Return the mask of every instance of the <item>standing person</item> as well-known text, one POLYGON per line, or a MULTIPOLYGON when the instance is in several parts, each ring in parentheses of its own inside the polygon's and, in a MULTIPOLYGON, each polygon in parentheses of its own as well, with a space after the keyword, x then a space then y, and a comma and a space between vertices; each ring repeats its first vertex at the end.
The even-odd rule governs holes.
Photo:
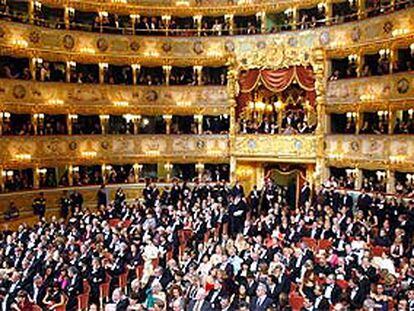
POLYGON ((103 183, 98 191, 97 196, 97 203, 98 207, 103 206, 107 207, 107 190, 104 183, 103 183))
POLYGON ((72 201, 70 197, 68 196, 68 192, 65 190, 60 200, 60 207, 61 205, 60 214, 61 218, 65 219, 68 217, 70 208, 72 205, 72 201))
POLYGON ((38 197, 36 197, 33 201, 32 205, 33 211, 35 215, 39 216, 39 220, 40 219, 44 218, 46 210, 46 199, 44 198, 44 194, 45 193, 41 192, 38 197))

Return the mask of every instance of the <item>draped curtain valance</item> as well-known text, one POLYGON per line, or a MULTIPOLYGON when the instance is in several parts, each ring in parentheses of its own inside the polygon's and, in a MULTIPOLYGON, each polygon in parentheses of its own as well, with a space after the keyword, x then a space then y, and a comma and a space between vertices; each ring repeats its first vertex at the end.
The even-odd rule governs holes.
POLYGON ((260 84, 273 93, 280 93, 287 89, 293 82, 297 82, 299 86, 307 92, 307 97, 311 105, 314 105, 316 95, 315 90, 315 80, 312 67, 296 66, 291 67, 276 70, 256 69, 249 70, 240 76, 239 82, 240 88, 240 94, 238 99, 239 105, 239 112, 243 110, 248 101, 252 100, 250 95, 255 88, 260 84))

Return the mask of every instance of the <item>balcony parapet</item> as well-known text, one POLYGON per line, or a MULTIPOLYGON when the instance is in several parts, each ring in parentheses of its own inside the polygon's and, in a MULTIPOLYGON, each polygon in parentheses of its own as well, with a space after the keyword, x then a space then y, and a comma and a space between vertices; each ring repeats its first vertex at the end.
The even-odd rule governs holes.
POLYGON ((315 162, 317 154, 316 146, 317 142, 317 137, 313 135, 271 135, 263 134, 247 135, 237 135, 235 139, 235 145, 233 153, 238 159, 255 160, 259 161, 261 160, 283 162, 315 162))
POLYGON ((327 110, 333 112, 343 112, 357 110, 374 110, 388 109, 395 110, 411 108, 414 100, 414 76, 412 71, 408 72, 380 76, 376 76, 360 78, 345 79, 328 82, 327 87, 327 110))
POLYGON ((202 161, 207 163, 224 161, 228 156, 228 135, 80 135, 78 136, 21 137, 21 136, 0 138, 0 161, 4 167, 10 168, 17 167, 34 167, 38 165, 45 167, 50 166, 54 167, 67 164, 82 165, 110 163, 114 164, 143 163, 155 163, 159 160, 178 162, 202 161))
POLYGON ((4 21, 0 21, 0 53, 26 57, 38 57, 54 61, 93 62, 91 63, 105 62, 115 64, 132 64, 136 63, 148 65, 173 64, 177 66, 191 66, 195 65, 210 66, 217 66, 226 64, 233 55, 238 55, 261 48, 266 48, 267 45, 286 46, 301 48, 305 47, 309 50, 322 48, 330 54, 341 54, 348 55, 360 49, 373 49, 377 44, 379 48, 386 43, 393 44, 401 43, 410 44, 414 37, 414 23, 411 16, 414 15, 414 8, 386 15, 345 24, 308 30, 289 31, 273 34, 238 36, 204 37, 161 37, 101 34, 67 30, 55 30, 36 26, 4 21))
POLYGON ((84 114, 171 114, 177 115, 182 114, 190 115, 195 114, 216 115, 229 113, 228 96, 226 86, 149 86, 100 85, 68 83, 40 82, 5 79, 0 79, 0 106, 6 111, 18 113, 32 113, 67 114, 71 113, 84 114))
POLYGON ((386 169, 408 171, 414 169, 414 135, 328 135, 325 140, 326 144, 325 154, 328 164, 332 166, 347 167, 354 167, 370 169, 386 169))

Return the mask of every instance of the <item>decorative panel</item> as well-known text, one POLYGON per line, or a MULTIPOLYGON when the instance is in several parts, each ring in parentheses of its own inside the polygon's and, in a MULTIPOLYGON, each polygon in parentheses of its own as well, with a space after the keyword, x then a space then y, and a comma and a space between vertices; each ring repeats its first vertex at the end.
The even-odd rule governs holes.
POLYGON ((235 145, 233 155, 244 158, 265 158, 269 161, 281 161, 285 160, 301 162, 302 161, 315 161, 316 155, 316 136, 310 135, 237 135, 235 141, 235 145))
POLYGON ((414 97, 414 77, 412 72, 411 72, 382 76, 361 78, 337 80, 337 81, 328 82, 327 89, 327 105, 332 106, 343 104, 350 104, 361 103, 361 109, 373 110, 377 108, 376 105, 385 105, 396 103, 403 101, 412 100, 414 97))
POLYGON ((414 137, 410 135, 328 135, 326 141, 326 149, 325 151, 328 161, 332 164, 343 166, 353 166, 358 165, 362 167, 373 168, 377 168, 384 167, 397 169, 403 167, 408 168, 414 166, 414 137))
POLYGON ((147 113, 156 114, 228 114, 228 98, 226 86, 157 86, 153 87, 145 86, 100 85, 95 85, 68 83, 36 82, 4 79, 0 79, 0 102, 4 104, 4 110, 19 112, 66 113, 89 114, 87 113, 116 114, 130 113, 137 114, 143 114, 147 113))
POLYGON ((181 162, 190 162, 195 159, 199 161, 221 161, 228 156, 228 137, 224 135, 108 135, 82 135, 80 136, 26 137, 8 137, 0 140, 0 161, 5 167, 38 165, 45 166, 56 166, 60 164, 88 164, 109 163, 113 164, 122 163, 136 163, 141 161, 154 162, 170 159, 181 162))

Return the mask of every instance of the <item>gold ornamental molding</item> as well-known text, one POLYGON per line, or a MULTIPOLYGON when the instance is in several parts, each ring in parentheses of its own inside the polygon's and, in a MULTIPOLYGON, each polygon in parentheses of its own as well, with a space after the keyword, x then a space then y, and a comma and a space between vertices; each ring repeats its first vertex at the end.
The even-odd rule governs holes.
POLYGON ((327 108, 328 112, 362 111, 395 110, 412 109, 414 101, 414 77, 413 72, 406 72, 404 73, 392 74, 388 75, 362 78, 346 79, 328 82, 327 87, 327 108))
POLYGON ((341 55, 345 56, 354 53, 362 53, 366 50, 378 49, 387 46, 408 46, 414 39, 414 8, 364 20, 340 25, 307 30, 290 31, 274 34, 243 36, 199 37, 157 37, 90 33, 86 32, 49 29, 41 27, 4 21, 0 21, 0 53, 22 57, 38 57, 55 61, 71 61, 91 63, 105 62, 115 64, 131 64, 138 63, 149 66, 164 65, 189 66, 197 65, 210 66, 220 66, 232 61, 234 57, 259 50, 266 50, 273 42, 283 47, 289 47, 294 49, 308 51, 316 49, 322 49, 326 51, 328 57, 341 55))
POLYGON ((190 115, 197 114, 210 115, 229 114, 229 108, 227 90, 226 86, 149 86, 95 85, 68 83, 39 82, 4 79, 0 79, 0 107, 5 111, 17 113, 36 113, 67 114, 71 113, 82 114, 147 114, 152 115, 161 114, 190 115))
MULTIPOLYGON (((73 0, 40 0, 45 5, 56 7, 72 7, 78 10, 89 11, 105 11, 124 15, 135 14, 146 16, 161 16, 165 15, 178 16, 189 16, 202 15, 209 16, 233 14, 236 15, 252 15, 263 11, 268 13, 281 11, 293 7, 299 7, 304 8, 314 6, 321 2, 318 0, 307 0, 303 1, 295 0, 284 0, 280 1, 272 0, 109 0, 95 1, 73 0)), ((340 0, 333 0, 332 2, 340 2, 340 0)))
POLYGON ((81 135, 79 136, 21 137, 3 137, 0 141, 0 162, 5 168, 42 166, 43 167, 53 167, 70 164, 77 165, 107 164, 156 163, 162 161, 167 161, 183 163, 200 162, 206 163, 215 162, 225 162, 228 157, 228 135, 81 135))
POLYGON ((325 153, 328 165, 340 167, 353 167, 371 169, 411 170, 414 169, 414 137, 411 135, 328 135, 326 138, 326 146, 325 153))
POLYGON ((237 135, 235 139, 235 147, 233 155, 242 160, 247 161, 266 161, 289 162, 315 162, 317 154, 317 137, 313 135, 266 135, 237 135))

